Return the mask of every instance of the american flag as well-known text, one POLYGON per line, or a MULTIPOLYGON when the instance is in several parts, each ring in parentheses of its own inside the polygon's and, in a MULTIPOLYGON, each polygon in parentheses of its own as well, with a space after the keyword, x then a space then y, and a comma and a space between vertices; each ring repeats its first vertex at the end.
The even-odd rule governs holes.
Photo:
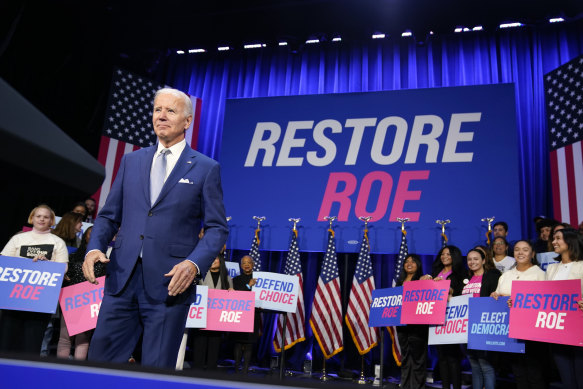
POLYGON ((323 353, 324 357, 328 359, 343 350, 342 315, 342 310, 339 275, 334 232, 331 228, 328 235, 328 244, 316 290, 311 313, 310 325, 323 353))
MULTIPOLYGON (((126 154, 144 147, 152 146, 158 142, 153 130, 152 121, 153 100, 155 92, 165 86, 151 80, 121 69, 115 69, 110 90, 98 155, 98 161, 106 167, 106 176, 102 185, 93 197, 96 201, 99 210, 103 207, 120 165, 122 157, 126 154)), ((200 115, 201 100, 195 97, 190 97, 193 103, 194 115, 191 126, 186 133, 186 139, 192 148, 196 148, 197 144, 200 115)))
POLYGON ((305 340, 304 330, 305 318, 305 311, 303 295, 303 279, 299 251, 297 241, 297 232, 294 229, 284 269, 284 274, 291 275, 297 275, 299 278, 299 290, 296 311, 287 313, 287 319, 285 343, 282 342, 283 337, 283 324, 284 318, 283 314, 278 315, 278 320, 276 334, 273 342, 274 348, 277 352, 281 352, 281 347, 282 343, 285 345, 284 349, 287 350, 297 343, 305 340))
POLYGON ((553 199, 554 217, 563 222, 568 223, 575 227, 583 220, 583 121, 583 55, 561 66, 545 75, 545 89, 547 113, 547 123, 549 131, 551 176, 553 199))
MULTIPOLYGON (((403 264, 408 255, 408 248, 406 236, 407 233, 405 229, 401 229, 402 234, 399 252, 397 260, 395 264, 394 276, 392 282, 392 286, 395 287, 401 276, 403 268, 403 264)), ((397 335, 397 327, 387 327, 392 341, 392 353, 395 361, 398 366, 401 366, 402 362, 402 357, 401 350, 397 335)))
POLYGON ((260 229, 256 229, 249 254, 249 256, 253 258, 253 271, 261 271, 261 265, 259 248, 259 244, 260 242, 259 237, 260 229))
POLYGON ((351 289, 348 307, 345 319, 346 323, 358 350, 361 355, 365 354, 377 345, 377 333, 376 328, 368 327, 370 311, 370 306, 372 302, 372 292, 375 288, 374 279, 372 271, 372 263, 370 258, 369 245, 367 230, 365 230, 361 246, 351 289))

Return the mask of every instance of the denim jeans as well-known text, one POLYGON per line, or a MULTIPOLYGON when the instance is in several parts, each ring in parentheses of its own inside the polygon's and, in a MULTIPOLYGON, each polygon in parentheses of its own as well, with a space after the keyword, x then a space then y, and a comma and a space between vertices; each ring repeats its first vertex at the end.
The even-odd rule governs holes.
POLYGON ((494 368, 488 359, 488 355, 486 351, 468 350, 468 357, 472 371, 472 384, 473 388, 477 388, 494 389, 496 381, 495 371, 494 368))

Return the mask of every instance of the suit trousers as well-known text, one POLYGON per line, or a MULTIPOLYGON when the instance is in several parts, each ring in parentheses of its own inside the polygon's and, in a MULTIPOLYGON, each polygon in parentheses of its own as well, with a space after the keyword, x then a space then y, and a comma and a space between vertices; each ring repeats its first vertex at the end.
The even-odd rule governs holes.
POLYGON ((178 352, 185 326, 189 305, 185 304, 171 304, 173 298, 169 297, 166 302, 159 302, 149 297, 145 291, 142 264, 138 261, 126 285, 118 295, 105 295, 102 302, 96 328, 90 346, 88 360, 96 361, 123 363, 128 361, 141 335, 143 334, 142 349, 142 365, 147 366, 169 368, 175 369, 178 352))

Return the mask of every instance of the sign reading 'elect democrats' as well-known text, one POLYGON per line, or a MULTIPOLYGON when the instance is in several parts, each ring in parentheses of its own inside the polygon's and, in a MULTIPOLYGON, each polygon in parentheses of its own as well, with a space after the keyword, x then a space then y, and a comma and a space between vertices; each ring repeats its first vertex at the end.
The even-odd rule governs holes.
POLYGON ((55 313, 66 267, 66 263, 61 263, 46 261, 38 261, 34 262, 30 259, 18 257, 0 256, 0 309, 5 309, 55 313))
POLYGON ((522 353, 525 353, 525 342, 515 339, 509 337, 509 314, 510 310, 507 304, 509 297, 499 297, 497 300, 490 297, 474 297, 469 300, 468 345, 469 349, 522 353))
POLYGON ((516 230, 520 230, 518 178, 517 136, 515 118, 514 86, 510 84, 465 87, 227 100, 220 158, 226 209, 233 218, 230 223, 233 248, 248 249, 255 225, 252 215, 268 217, 262 224, 261 249, 286 251, 288 244, 290 217, 300 217, 300 250, 325 251, 327 223, 323 218, 329 215, 338 216, 337 249, 342 252, 356 252, 362 236, 362 224, 357 217, 369 215, 373 218, 369 233, 372 252, 398 252, 399 237, 396 217, 410 217, 408 228, 418 239, 410 242, 410 250, 421 253, 434 253, 440 246, 439 229, 434 220, 448 218, 455 222, 448 227, 450 237, 461 247, 467 247, 483 240, 485 229, 479 218, 492 214, 506 221, 516 230), (495 182, 504 189, 504 196, 492 196, 486 191, 475 190, 473 183, 478 178, 484 182, 495 182))

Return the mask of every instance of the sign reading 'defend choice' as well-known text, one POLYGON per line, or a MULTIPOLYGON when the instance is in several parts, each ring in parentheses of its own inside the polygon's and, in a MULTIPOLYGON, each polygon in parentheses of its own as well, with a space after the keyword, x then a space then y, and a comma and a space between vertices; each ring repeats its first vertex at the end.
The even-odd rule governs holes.
POLYGON ((525 352, 525 342, 508 337, 509 329, 509 317, 510 309, 507 304, 509 297, 505 297, 499 297, 497 300, 490 297, 474 297, 469 300, 469 318, 468 325, 469 329, 468 338, 468 348, 471 349, 521 353, 525 352))
POLYGON ((200 285, 196 285, 196 291, 195 300, 190 306, 187 318, 186 328, 204 328, 207 326, 208 286, 200 285))
POLYGON ((51 313, 55 313, 66 267, 65 263, 46 261, 39 261, 33 262, 32 259, 18 257, 0 256, 0 309, 18 310, 51 313))
POLYGON ((512 307, 510 311, 510 325, 509 336, 514 338, 579 346, 583 346, 583 314, 577 305, 581 298, 581 280, 563 280, 561 281, 515 281, 512 285, 512 307))
POLYGON ((445 320, 445 314, 451 280, 436 281, 432 280, 419 280, 407 282, 403 284, 403 297, 401 313, 401 324, 443 324, 445 320))
POLYGON ((404 287, 400 286, 399 287, 380 289, 376 289, 372 291, 372 300, 369 318, 369 327, 400 326, 401 325, 401 311, 403 288, 404 287))
POLYGON ((217 289, 208 289, 208 295, 207 330, 238 332, 253 332, 254 322, 255 300, 255 292, 233 291, 217 289))
POLYGON ((440 326, 435 326, 429 327, 429 333, 428 344, 432 345, 441 344, 458 344, 467 343, 468 339, 468 325, 469 303, 470 295, 464 295, 460 296, 452 297, 448 303, 445 315, 445 323, 440 326))
POLYGON ((298 276, 267 272, 253 272, 253 276, 257 281, 252 289, 255 293, 256 301, 256 307, 266 309, 283 312, 295 312, 297 307, 299 288, 299 280, 298 276))
POLYGON ((72 336, 95 328, 104 292, 105 276, 97 278, 98 283, 97 285, 85 282, 62 288, 59 301, 69 335, 72 336))
POLYGON ((448 234, 460 247, 468 247, 484 240, 485 227, 478 221, 486 214, 494 214, 520 231, 519 203, 517 141, 514 84, 498 84, 459 87, 356 93, 347 93, 227 100, 220 157, 225 205, 233 217, 230 227, 232 249, 248 249, 255 226, 252 216, 261 215, 267 218, 262 224, 261 249, 286 251, 289 243, 289 217, 301 217, 299 242, 301 251, 325 251, 327 223, 323 218, 330 215, 337 216, 337 251, 342 252, 357 252, 362 235, 362 224, 357 217, 372 216, 369 234, 372 252, 398 252, 400 239, 396 217, 409 217, 408 230, 415 237, 412 249, 419 253, 435 253, 440 247, 439 229, 434 220, 446 218, 454 221, 448 228, 448 234), (467 184, 476 178, 498 182, 506 189, 503 196, 492 198, 486 190, 467 196, 467 184))

